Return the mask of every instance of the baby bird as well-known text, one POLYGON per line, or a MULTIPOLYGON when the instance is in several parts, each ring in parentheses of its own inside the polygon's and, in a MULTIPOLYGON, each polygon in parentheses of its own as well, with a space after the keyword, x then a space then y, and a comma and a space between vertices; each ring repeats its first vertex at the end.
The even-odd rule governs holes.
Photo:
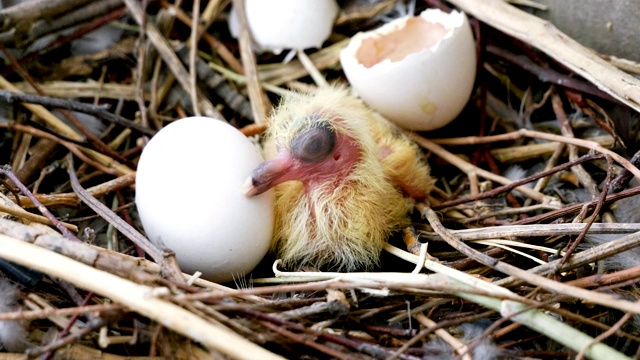
POLYGON ((377 264, 383 246, 392 232, 410 224, 408 213, 413 207, 413 199, 424 199, 435 183, 429 175, 429 168, 416 145, 389 122, 370 110, 359 100, 342 87, 325 87, 310 95, 298 93, 286 96, 272 115, 265 143, 265 152, 268 159, 254 170, 246 182, 247 196, 260 194, 275 186, 276 198, 276 222, 271 248, 286 266, 310 266, 322 269, 340 271, 368 270, 377 264))

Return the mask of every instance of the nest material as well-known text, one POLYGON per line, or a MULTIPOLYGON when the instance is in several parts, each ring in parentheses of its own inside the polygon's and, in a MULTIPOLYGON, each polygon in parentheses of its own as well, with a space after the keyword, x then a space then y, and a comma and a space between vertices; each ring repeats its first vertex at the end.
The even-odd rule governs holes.
MULTIPOLYGON (((144 239, 132 203, 135 165, 145 140, 169 121, 195 113, 227 119, 249 136, 264 131, 266 99, 257 78, 275 95, 289 88, 308 89, 305 67, 297 60, 283 64, 280 58, 264 54, 255 60, 242 42, 242 62, 237 45, 224 30, 228 8, 214 0, 203 7, 201 22, 190 20, 189 4, 177 9, 167 2, 151 2, 147 10, 134 0, 97 2, 70 0, 35 1, 0 11, 5 47, 11 47, 0 82, 4 110, 0 153, 6 192, 0 198, 0 259, 26 268, 2 267, 6 276, 21 283, 20 289, 1 285, 7 302, 0 317, 0 339, 6 349, 49 358, 298 358, 563 358, 574 356, 598 359, 623 358, 638 353, 640 345, 640 294, 636 286, 640 274, 637 196, 640 190, 631 179, 640 175, 635 165, 640 86, 634 77, 622 72, 540 20, 498 0, 451 0, 452 4, 472 16, 482 56, 476 91, 464 114, 448 127, 428 134, 408 134, 428 153, 437 183, 429 204, 417 203, 413 224, 424 247, 409 232, 403 235, 415 246, 408 251, 400 237, 388 240, 378 271, 364 273, 284 272, 269 258, 247 277, 225 286, 200 279, 187 283, 171 255, 161 251, 144 239), (126 30, 120 40, 90 55, 71 54, 69 44, 87 32, 114 22, 126 30), (188 51, 190 26, 206 23, 198 49, 213 56, 188 51), (3 333, 2 324, 23 326, 27 337, 19 346, 3 333), (96 117, 94 132, 66 110, 52 113, 54 109, 67 109, 96 117), (51 31, 58 40, 43 48, 27 47, 51 31), (63 35, 58 32, 70 24, 82 24, 63 35), (249 98, 243 95, 244 68, 249 98), (52 18, 47 33, 40 22, 52 18), (197 77, 189 77, 190 63, 197 77)), ((335 33, 344 37, 377 25, 396 2, 382 1, 373 6, 351 1, 338 18, 335 33)), ((342 75, 335 71, 338 51, 347 42, 334 35, 325 47, 309 56, 331 81, 342 75)), ((626 71, 640 68, 625 62, 626 71)), ((428 6, 447 6, 434 0, 428 6)))

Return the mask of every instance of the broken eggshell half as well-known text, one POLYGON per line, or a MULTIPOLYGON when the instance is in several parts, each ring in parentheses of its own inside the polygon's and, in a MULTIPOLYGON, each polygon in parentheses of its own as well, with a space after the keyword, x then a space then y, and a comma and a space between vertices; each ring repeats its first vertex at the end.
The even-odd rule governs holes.
POLYGON ((465 14, 457 11, 446 13, 437 9, 427 9, 419 15, 400 18, 371 31, 356 34, 340 55, 340 61, 346 76, 355 92, 373 109, 402 127, 411 130, 433 130, 444 126, 457 117, 469 100, 475 79, 476 67, 476 51, 472 32, 465 14))

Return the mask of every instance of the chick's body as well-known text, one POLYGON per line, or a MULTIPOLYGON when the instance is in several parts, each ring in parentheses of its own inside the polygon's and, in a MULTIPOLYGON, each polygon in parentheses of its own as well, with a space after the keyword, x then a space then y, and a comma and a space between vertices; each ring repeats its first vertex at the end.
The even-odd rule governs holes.
POLYGON ((253 172, 252 179, 255 194, 275 185, 276 199, 276 222, 272 248, 286 265, 308 265, 322 269, 348 271, 369 269, 378 262, 379 256, 386 240, 393 231, 409 224, 408 214, 413 202, 407 195, 417 198, 425 198, 433 184, 428 168, 416 146, 384 119, 373 113, 359 100, 348 93, 344 88, 319 89, 314 95, 295 94, 285 97, 272 116, 265 144, 265 150, 268 160, 253 172))

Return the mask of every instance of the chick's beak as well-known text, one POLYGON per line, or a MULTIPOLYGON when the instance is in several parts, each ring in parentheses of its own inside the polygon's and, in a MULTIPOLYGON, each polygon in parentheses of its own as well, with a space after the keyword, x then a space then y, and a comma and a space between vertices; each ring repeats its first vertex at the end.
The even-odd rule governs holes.
POLYGON ((289 180, 292 180, 291 176, 291 171, 294 166, 294 162, 292 156, 287 152, 281 152, 275 157, 262 163, 254 169, 243 185, 245 195, 250 197, 264 193, 276 185, 289 180))

